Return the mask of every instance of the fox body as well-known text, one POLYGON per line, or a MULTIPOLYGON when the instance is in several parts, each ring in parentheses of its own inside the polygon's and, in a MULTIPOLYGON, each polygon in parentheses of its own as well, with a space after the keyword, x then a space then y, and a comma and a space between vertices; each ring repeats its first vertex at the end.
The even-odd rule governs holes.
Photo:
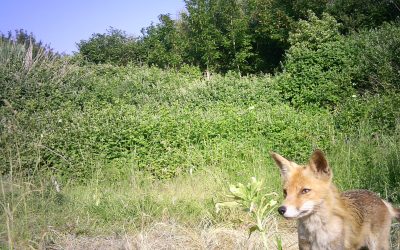
POLYGON ((278 209, 279 213, 287 219, 298 219, 298 229, 299 249, 322 250, 329 250, 354 249, 385 250, 389 249, 390 224, 393 217, 400 221, 400 210, 371 192, 366 190, 353 190, 340 193, 332 182, 332 173, 324 154, 319 150, 315 150, 307 165, 299 165, 275 153, 270 154, 280 169, 283 182, 284 202, 278 209))

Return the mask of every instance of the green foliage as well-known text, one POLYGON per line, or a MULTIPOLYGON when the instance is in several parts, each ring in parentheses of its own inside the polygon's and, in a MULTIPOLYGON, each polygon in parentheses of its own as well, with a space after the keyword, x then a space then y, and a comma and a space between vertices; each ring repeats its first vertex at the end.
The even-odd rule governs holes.
POLYGON ((251 41, 252 48, 251 50, 254 55, 251 59, 252 72, 271 72, 278 67, 284 53, 284 50, 288 48, 287 38, 292 24, 294 20, 288 13, 287 1, 254 0, 250 0, 243 4, 243 10, 248 21, 248 31, 251 35, 251 41))
MULTIPOLYGON (((311 112, 299 112, 285 105, 275 107, 269 103, 276 103, 276 94, 270 87, 270 77, 241 77, 236 74, 215 77, 209 81, 198 81, 198 71, 193 75, 150 68, 103 66, 88 66, 76 67, 63 60, 38 59, 28 75, 19 69, 23 66, 24 50, 16 46, 4 61, 10 64, 2 64, 3 76, 10 79, 3 82, 4 96, 10 103, 1 107, 1 111, 4 116, 2 123, 2 172, 7 173, 7 165, 17 159, 9 156, 8 151, 18 145, 21 150, 20 170, 28 175, 38 172, 47 172, 48 170, 66 180, 84 181, 92 178, 99 168, 109 173, 109 179, 117 179, 134 169, 151 173, 157 178, 168 178, 197 169, 217 164, 223 156, 208 157, 202 154, 218 145, 238 143, 245 139, 249 140, 245 146, 249 148, 262 142, 263 147, 276 148, 299 155, 307 154, 314 143, 325 147, 327 135, 323 127, 329 127, 332 122, 327 114, 315 114, 311 112), (11 72, 17 61, 19 63, 18 74, 11 72), (295 143, 290 142, 298 138, 302 139, 295 143)), ((239 154, 233 150, 232 155, 239 154)))
POLYGON ((286 53, 283 72, 276 77, 277 90, 281 92, 284 99, 296 107, 307 105, 312 105, 331 108, 336 106, 357 93, 364 94, 368 92, 376 93, 393 91, 398 93, 399 63, 398 57, 399 39, 400 35, 398 25, 394 24, 386 24, 377 29, 355 33, 348 37, 339 34, 339 25, 332 16, 324 13, 321 19, 310 12, 309 21, 299 21, 296 30, 290 34, 289 39, 291 46, 286 53))
POLYGON ((63 80, 70 76, 66 74, 68 66, 65 61, 60 59, 55 55, 42 50, 36 55, 32 54, 33 46, 26 47, 23 45, 7 41, 0 40, 0 87, 2 90, 0 93, 0 98, 7 101, 10 105, 7 105, 11 111, 15 112, 30 107, 27 104, 30 99, 39 99, 43 97, 55 98, 59 93, 52 93, 53 88, 63 88, 63 80))
POLYGON ((141 62, 142 54, 140 47, 136 41, 136 38, 128 36, 125 32, 111 27, 105 34, 96 33, 88 40, 82 40, 77 44, 80 54, 83 55, 84 59, 90 62, 97 63, 111 63, 119 65, 125 65, 129 62, 141 62))
POLYGON ((219 30, 219 33, 222 34, 221 41, 221 45, 218 46, 222 53, 219 63, 220 72, 226 72, 229 70, 234 70, 238 72, 250 72, 254 69, 249 63, 255 56, 251 45, 252 39, 251 33, 249 32, 248 25, 248 19, 246 18, 246 14, 240 2, 229 0, 219 0, 214 15, 214 21, 216 26, 219 30))
POLYGON ((309 11, 311 11, 319 16, 325 11, 327 7, 330 3, 330 1, 326 0, 297 0, 295 1, 291 1, 291 8, 292 6, 293 15, 299 18, 304 18, 308 16, 309 15, 309 11))
POLYGON ((339 25, 332 16, 326 14, 320 19, 310 11, 308 20, 303 20, 299 22, 296 30, 290 34, 289 40, 292 45, 287 52, 284 65, 284 72, 277 77, 277 89, 282 93, 282 97, 296 107, 307 105, 313 105, 321 107, 331 107, 337 104, 344 98, 350 97, 353 93, 352 79, 353 61, 352 48, 339 33, 339 25))
POLYGON ((275 199, 268 197, 273 196, 278 196, 274 193, 268 194, 263 193, 264 185, 263 181, 258 181, 256 177, 252 177, 250 182, 245 185, 239 182, 237 185, 230 185, 229 190, 231 194, 226 196, 233 201, 222 202, 215 205, 217 212, 223 207, 232 208, 239 207, 245 211, 255 216, 257 228, 262 231, 265 227, 262 222, 265 218, 268 213, 270 213, 277 203, 275 199))
MULTIPOLYGON (((149 173, 156 178, 165 179, 211 166, 220 166, 230 173, 246 173, 247 164, 238 164, 230 159, 250 160, 245 154, 251 147, 261 153, 266 149, 272 149, 300 160, 306 158, 311 150, 316 147, 329 150, 334 129, 354 133, 353 124, 364 124, 368 119, 370 131, 390 131, 396 126, 399 115, 396 108, 398 94, 354 98, 351 89, 346 92, 339 84, 351 82, 350 73, 357 68, 347 69, 357 60, 350 60, 347 51, 355 47, 354 39, 349 42, 337 33, 338 24, 327 14, 321 19, 311 14, 310 21, 300 21, 298 33, 293 33, 290 38, 293 44, 286 65, 287 71, 276 79, 266 76, 255 76, 243 77, 231 71, 224 76, 215 75, 209 80, 200 80, 200 73, 197 68, 183 67, 177 72, 131 65, 122 67, 107 65, 74 65, 65 58, 61 59, 43 55, 36 58, 30 58, 26 48, 10 43, 2 43, 2 63, 0 67, 3 86, 1 111, 2 117, 2 172, 7 173, 9 164, 18 160, 8 153, 16 146, 20 147, 19 159, 20 170, 28 175, 40 172, 55 174, 66 180, 84 182, 94 176, 99 169, 108 174, 105 178, 117 180, 126 176, 132 169, 149 173), (313 108, 313 105, 325 106, 336 104, 335 116, 323 109, 313 108), (225 152, 208 153, 219 147, 224 148, 225 152), (280 102, 281 98, 292 101, 292 106, 280 102), (324 79, 324 84, 315 85, 318 79, 324 79), (304 55, 314 56, 300 59, 304 55)), ((393 28, 389 25, 385 30, 393 28)))
POLYGON ((308 12, 307 20, 301 20, 298 22, 294 31, 290 33, 288 41, 292 47, 296 47, 313 50, 317 50, 322 48, 326 43, 338 41, 340 38, 339 30, 340 24, 336 22, 334 18, 328 14, 324 13, 321 18, 318 18, 312 11, 308 12))
POLYGON ((142 30, 143 38, 141 42, 144 50, 146 54, 145 59, 149 65, 156 65, 162 68, 178 68, 182 66, 183 62, 184 51, 186 47, 185 41, 181 37, 182 35, 175 24, 175 21, 171 19, 170 15, 160 15, 159 18, 160 23, 156 25, 157 26, 152 25, 142 30))
MULTIPOLYGON (((135 64, 178 69, 186 65, 197 67, 202 71, 224 73, 235 71, 242 74, 266 72, 272 73, 281 69, 281 63, 289 47, 294 45, 298 39, 302 41, 309 40, 309 45, 313 44, 322 46, 328 41, 332 42, 338 31, 347 34, 354 30, 359 31, 366 28, 377 28, 385 22, 396 20, 400 12, 399 4, 389 0, 381 1, 370 0, 362 2, 355 0, 348 1, 340 0, 336 1, 318 0, 298 0, 294 1, 284 0, 185 0, 185 9, 176 20, 172 19, 170 14, 163 14, 159 16, 159 22, 142 29, 142 36, 136 38, 128 36, 125 32, 112 28, 104 34, 93 34, 91 38, 78 43, 79 53, 87 61, 97 63, 109 63, 117 65, 125 65, 130 62, 135 64), (315 13, 314 18, 321 18, 321 21, 310 20, 306 23, 302 19, 310 18, 310 12, 315 13)), ((333 81, 329 75, 327 82, 333 81)))
MULTIPOLYGON (((57 174, 70 178, 81 180, 90 179, 101 164, 87 164, 87 159, 96 158, 103 161, 104 168, 113 166, 118 176, 122 176, 131 168, 151 173, 158 178, 169 178, 191 170, 206 167, 206 165, 199 165, 198 158, 190 156, 195 152, 200 153, 209 150, 214 144, 229 141, 240 141, 247 137, 251 141, 253 137, 262 136, 257 140, 265 140, 264 147, 278 148, 284 151, 289 150, 292 154, 305 155, 311 148, 310 142, 324 146, 325 142, 319 140, 327 137, 326 133, 321 129, 322 122, 330 121, 325 117, 315 118, 310 114, 298 114, 288 107, 278 108, 267 105, 261 105, 246 107, 236 107, 228 104, 204 105, 200 108, 191 107, 185 108, 181 107, 189 104, 175 104, 167 106, 163 103, 158 107, 146 105, 136 106, 116 104, 102 104, 89 107, 85 105, 84 113, 72 110, 57 111, 41 124, 36 121, 39 117, 24 117, 25 122, 20 124, 27 127, 34 122, 40 127, 46 124, 56 127, 49 133, 43 134, 42 143, 52 151, 43 152, 43 167, 55 169, 57 174), (130 164, 124 167, 115 163, 117 159, 125 159, 130 164), (282 113, 291 113, 291 118, 282 120, 282 113), (289 143, 297 138, 302 139, 294 143, 289 143), (319 120, 315 123, 309 118, 319 120), (295 124, 292 119, 297 119, 295 124)), ((219 159, 206 159, 206 164, 212 164, 219 159)), ((232 168, 231 171, 239 171, 232 168)))
POLYGON ((400 108, 399 110, 400 96, 396 93, 384 93, 384 92, 377 95, 373 95, 369 94, 362 96, 355 95, 351 98, 341 103, 337 108, 334 119, 336 127, 343 131, 350 132, 356 132, 360 126, 369 130, 369 133, 374 134, 384 131, 387 133, 392 133, 398 124, 400 116, 400 108))
POLYGON ((368 28, 368 29, 380 26, 384 22, 396 20, 399 14, 400 10, 400 6, 398 1, 388 0, 377 1, 373 0, 357 1, 359 0, 337 0, 331 2, 333 3, 327 5, 326 11, 333 15, 339 22, 343 24, 343 28, 346 32, 354 30, 359 30, 363 28, 368 28))
POLYGON ((387 92, 392 91, 398 92, 400 88, 400 30, 399 23, 391 23, 393 24, 386 23, 379 28, 354 34, 348 39, 351 41, 353 40, 357 47, 355 60, 356 60, 357 69, 353 81, 355 86, 361 93, 366 92, 372 92, 377 93, 383 91, 387 92))
POLYGON ((199 66, 203 69, 212 70, 217 70, 218 62, 221 56, 221 51, 219 51, 218 47, 222 38, 213 16, 216 12, 217 1, 195 0, 185 1, 188 14, 183 13, 182 18, 186 25, 188 41, 190 45, 189 50, 190 59, 192 64, 199 66))

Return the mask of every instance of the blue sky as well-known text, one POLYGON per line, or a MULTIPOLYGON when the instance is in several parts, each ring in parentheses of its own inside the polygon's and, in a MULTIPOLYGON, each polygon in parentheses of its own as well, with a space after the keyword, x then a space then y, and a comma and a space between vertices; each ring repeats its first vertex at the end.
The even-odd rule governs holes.
POLYGON ((170 13, 172 18, 176 18, 179 12, 185 9, 183 0, 112 0, 108 1, 102 0, 20 0, 0 0, 0 33, 6 33, 10 30, 21 29, 21 28, 33 33, 36 38, 48 44, 58 52, 70 53, 77 50, 76 43, 83 39, 86 40, 94 33, 105 33, 109 26, 126 31, 130 35, 139 36, 141 28, 149 26, 151 22, 158 23, 158 14, 165 14, 170 13))

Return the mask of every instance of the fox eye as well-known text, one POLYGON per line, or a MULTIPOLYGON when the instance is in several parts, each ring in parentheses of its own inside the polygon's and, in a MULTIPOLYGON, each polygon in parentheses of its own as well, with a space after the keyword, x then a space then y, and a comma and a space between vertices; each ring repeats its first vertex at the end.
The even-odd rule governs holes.
POLYGON ((301 191, 301 194, 305 194, 311 191, 311 189, 305 188, 304 187, 301 191))
POLYGON ((283 194, 285 199, 287 195, 287 190, 285 189, 283 189, 283 194))

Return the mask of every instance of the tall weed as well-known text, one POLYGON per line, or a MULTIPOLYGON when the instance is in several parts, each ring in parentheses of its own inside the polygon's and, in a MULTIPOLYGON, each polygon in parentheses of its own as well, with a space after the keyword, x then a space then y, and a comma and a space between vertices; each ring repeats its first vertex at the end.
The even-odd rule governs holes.
POLYGON ((381 134, 377 133, 371 134, 369 129, 359 128, 358 134, 348 135, 344 134, 336 138, 336 142, 330 151, 330 158, 334 173, 334 178, 342 189, 368 189, 380 194, 382 198, 390 200, 397 204, 400 203, 400 157, 399 153, 400 139, 399 129, 398 124, 393 134, 389 135, 381 134))

